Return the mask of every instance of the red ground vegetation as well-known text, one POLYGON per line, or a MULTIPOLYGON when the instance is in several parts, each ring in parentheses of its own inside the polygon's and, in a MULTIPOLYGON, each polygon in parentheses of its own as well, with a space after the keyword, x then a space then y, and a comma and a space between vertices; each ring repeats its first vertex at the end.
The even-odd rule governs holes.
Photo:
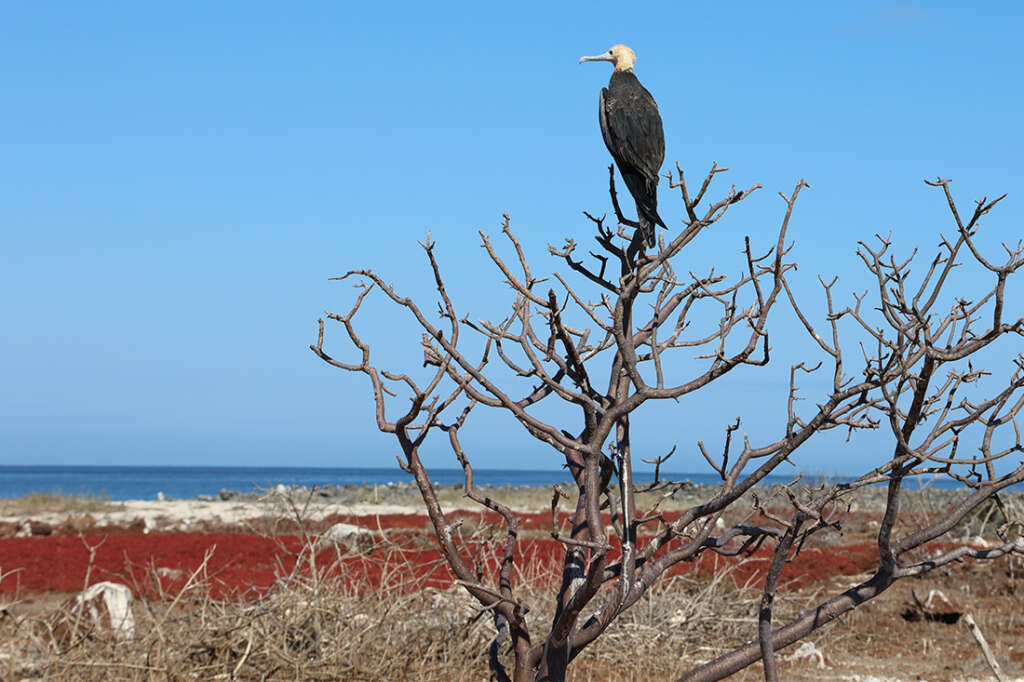
MULTIPOLYGON (((14 595, 50 592, 72 592, 82 589, 86 581, 114 580, 130 585, 137 593, 155 597, 162 590, 173 592, 181 587, 210 553, 205 569, 214 598, 231 596, 249 598, 262 594, 278 579, 291 574, 304 547, 302 538, 296 534, 265 536, 242 532, 223 533, 176 532, 144 534, 139 527, 104 530, 79 537, 66 535, 0 539, 1 572, 0 593, 14 595), (90 566, 90 547, 94 552, 90 566)), ((383 585, 413 589, 450 587, 453 578, 439 552, 425 515, 383 515, 330 517, 318 526, 342 522, 384 532, 385 539, 371 551, 351 556, 326 547, 317 553, 317 564, 333 566, 353 588, 375 590, 383 585)), ((782 583, 793 589, 839 575, 856 575, 876 566, 877 550, 871 542, 842 546, 804 548, 799 559, 786 566, 782 583)), ((675 566, 670 572, 708 578, 731 566, 731 580, 738 584, 757 584, 771 562, 771 549, 763 548, 750 558, 724 557, 710 553, 694 563, 675 566)), ((520 540, 519 552, 529 580, 558 582, 564 547, 558 542, 537 532, 520 540)), ((493 569, 502 533, 489 540, 486 533, 468 543, 467 560, 493 569)), ((501 522, 496 515, 467 512, 455 513, 477 529, 501 522)), ((524 514, 521 529, 550 530, 551 514, 524 514)), ((296 529, 278 526, 277 532, 296 529)))

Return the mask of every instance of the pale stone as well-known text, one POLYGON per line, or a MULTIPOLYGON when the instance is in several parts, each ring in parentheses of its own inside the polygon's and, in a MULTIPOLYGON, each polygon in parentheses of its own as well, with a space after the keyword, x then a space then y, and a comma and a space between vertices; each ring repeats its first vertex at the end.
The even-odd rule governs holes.
POLYGON ((52 619, 52 630, 57 640, 63 644, 73 643, 77 637, 86 634, 110 633, 118 642, 132 639, 135 635, 135 623, 132 608, 133 596, 131 591, 126 585, 110 582, 101 582, 93 585, 66 603, 52 619))
POLYGON ((373 532, 358 526, 342 523, 336 523, 327 529, 320 537, 317 543, 318 548, 329 546, 338 546, 353 551, 371 548, 375 543, 375 538, 373 532))
POLYGON ((816 646, 812 641, 804 641, 796 650, 793 654, 789 656, 789 660, 796 661, 806 660, 811 663, 816 665, 817 668, 822 669, 827 668, 824 655, 816 646))

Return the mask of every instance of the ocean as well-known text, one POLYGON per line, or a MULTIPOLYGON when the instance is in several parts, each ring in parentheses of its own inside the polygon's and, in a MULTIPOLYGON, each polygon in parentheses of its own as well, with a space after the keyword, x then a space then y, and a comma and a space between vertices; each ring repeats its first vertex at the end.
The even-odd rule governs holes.
MULTIPOLYGON (((412 477, 397 468, 297 468, 271 467, 180 467, 104 466, 0 466, 0 498, 20 497, 33 492, 51 492, 100 496, 113 500, 154 499, 160 493, 172 498, 192 498, 202 495, 215 495, 223 489, 248 492, 271 488, 279 484, 311 486, 380 484, 411 481, 412 477)), ((474 469, 476 483, 498 486, 535 486, 568 483, 571 479, 566 471, 474 469)), ((713 485, 720 482, 717 475, 705 473, 663 473, 661 478, 713 485)), ((430 475, 432 480, 442 485, 452 485, 463 482, 462 469, 432 469, 430 475)), ((793 476, 768 476, 765 483, 784 483, 793 480, 793 476)), ((636 472, 635 479, 640 482, 653 480, 652 472, 636 472)), ((932 484, 942 488, 954 487, 956 482, 939 479, 932 484)), ((804 482, 813 482, 817 478, 804 476, 804 482)))
MULTIPOLYGON (((18 497, 34 492, 55 492, 101 496, 114 500, 135 499, 153 499, 160 493, 172 498, 193 498, 199 495, 215 495, 223 489, 250 492, 273 487, 279 484, 308 486, 381 484, 412 481, 412 476, 396 468, 186 467, 97 466, 0 466, 0 498, 18 497)), ((566 471, 474 469, 475 481, 479 484, 499 486, 534 486, 567 483, 572 479, 566 471)), ((452 485, 463 481, 462 469, 434 469, 429 472, 433 481, 443 485, 452 485)), ((703 474, 663 474, 663 478, 687 479, 696 483, 715 484, 718 476, 703 474)), ((652 480, 653 474, 638 472, 635 477, 639 481, 652 480)), ((769 477, 770 482, 785 482, 792 479, 785 477, 769 477)))

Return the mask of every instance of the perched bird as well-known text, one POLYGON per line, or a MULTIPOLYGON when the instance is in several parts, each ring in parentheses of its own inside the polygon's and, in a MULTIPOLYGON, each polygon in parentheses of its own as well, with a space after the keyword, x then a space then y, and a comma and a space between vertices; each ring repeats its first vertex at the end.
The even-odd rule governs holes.
POLYGON ((591 61, 607 61, 615 64, 608 88, 602 88, 599 109, 599 120, 603 139, 636 203, 640 228, 648 247, 655 247, 655 225, 667 227, 657 212, 657 187, 660 169, 664 160, 665 146, 662 122, 657 105, 651 95, 641 84, 632 71, 637 57, 631 48, 618 43, 601 55, 580 57, 579 63, 591 61))

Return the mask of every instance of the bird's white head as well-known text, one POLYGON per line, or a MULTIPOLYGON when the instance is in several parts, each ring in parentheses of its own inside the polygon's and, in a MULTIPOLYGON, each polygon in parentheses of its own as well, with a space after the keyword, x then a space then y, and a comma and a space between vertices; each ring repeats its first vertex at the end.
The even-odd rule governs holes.
POLYGON ((591 56, 584 56, 580 58, 579 63, 591 61, 607 61, 613 63, 616 71, 632 71, 636 60, 636 56, 633 50, 627 46, 622 44, 616 44, 607 51, 599 55, 591 56))

